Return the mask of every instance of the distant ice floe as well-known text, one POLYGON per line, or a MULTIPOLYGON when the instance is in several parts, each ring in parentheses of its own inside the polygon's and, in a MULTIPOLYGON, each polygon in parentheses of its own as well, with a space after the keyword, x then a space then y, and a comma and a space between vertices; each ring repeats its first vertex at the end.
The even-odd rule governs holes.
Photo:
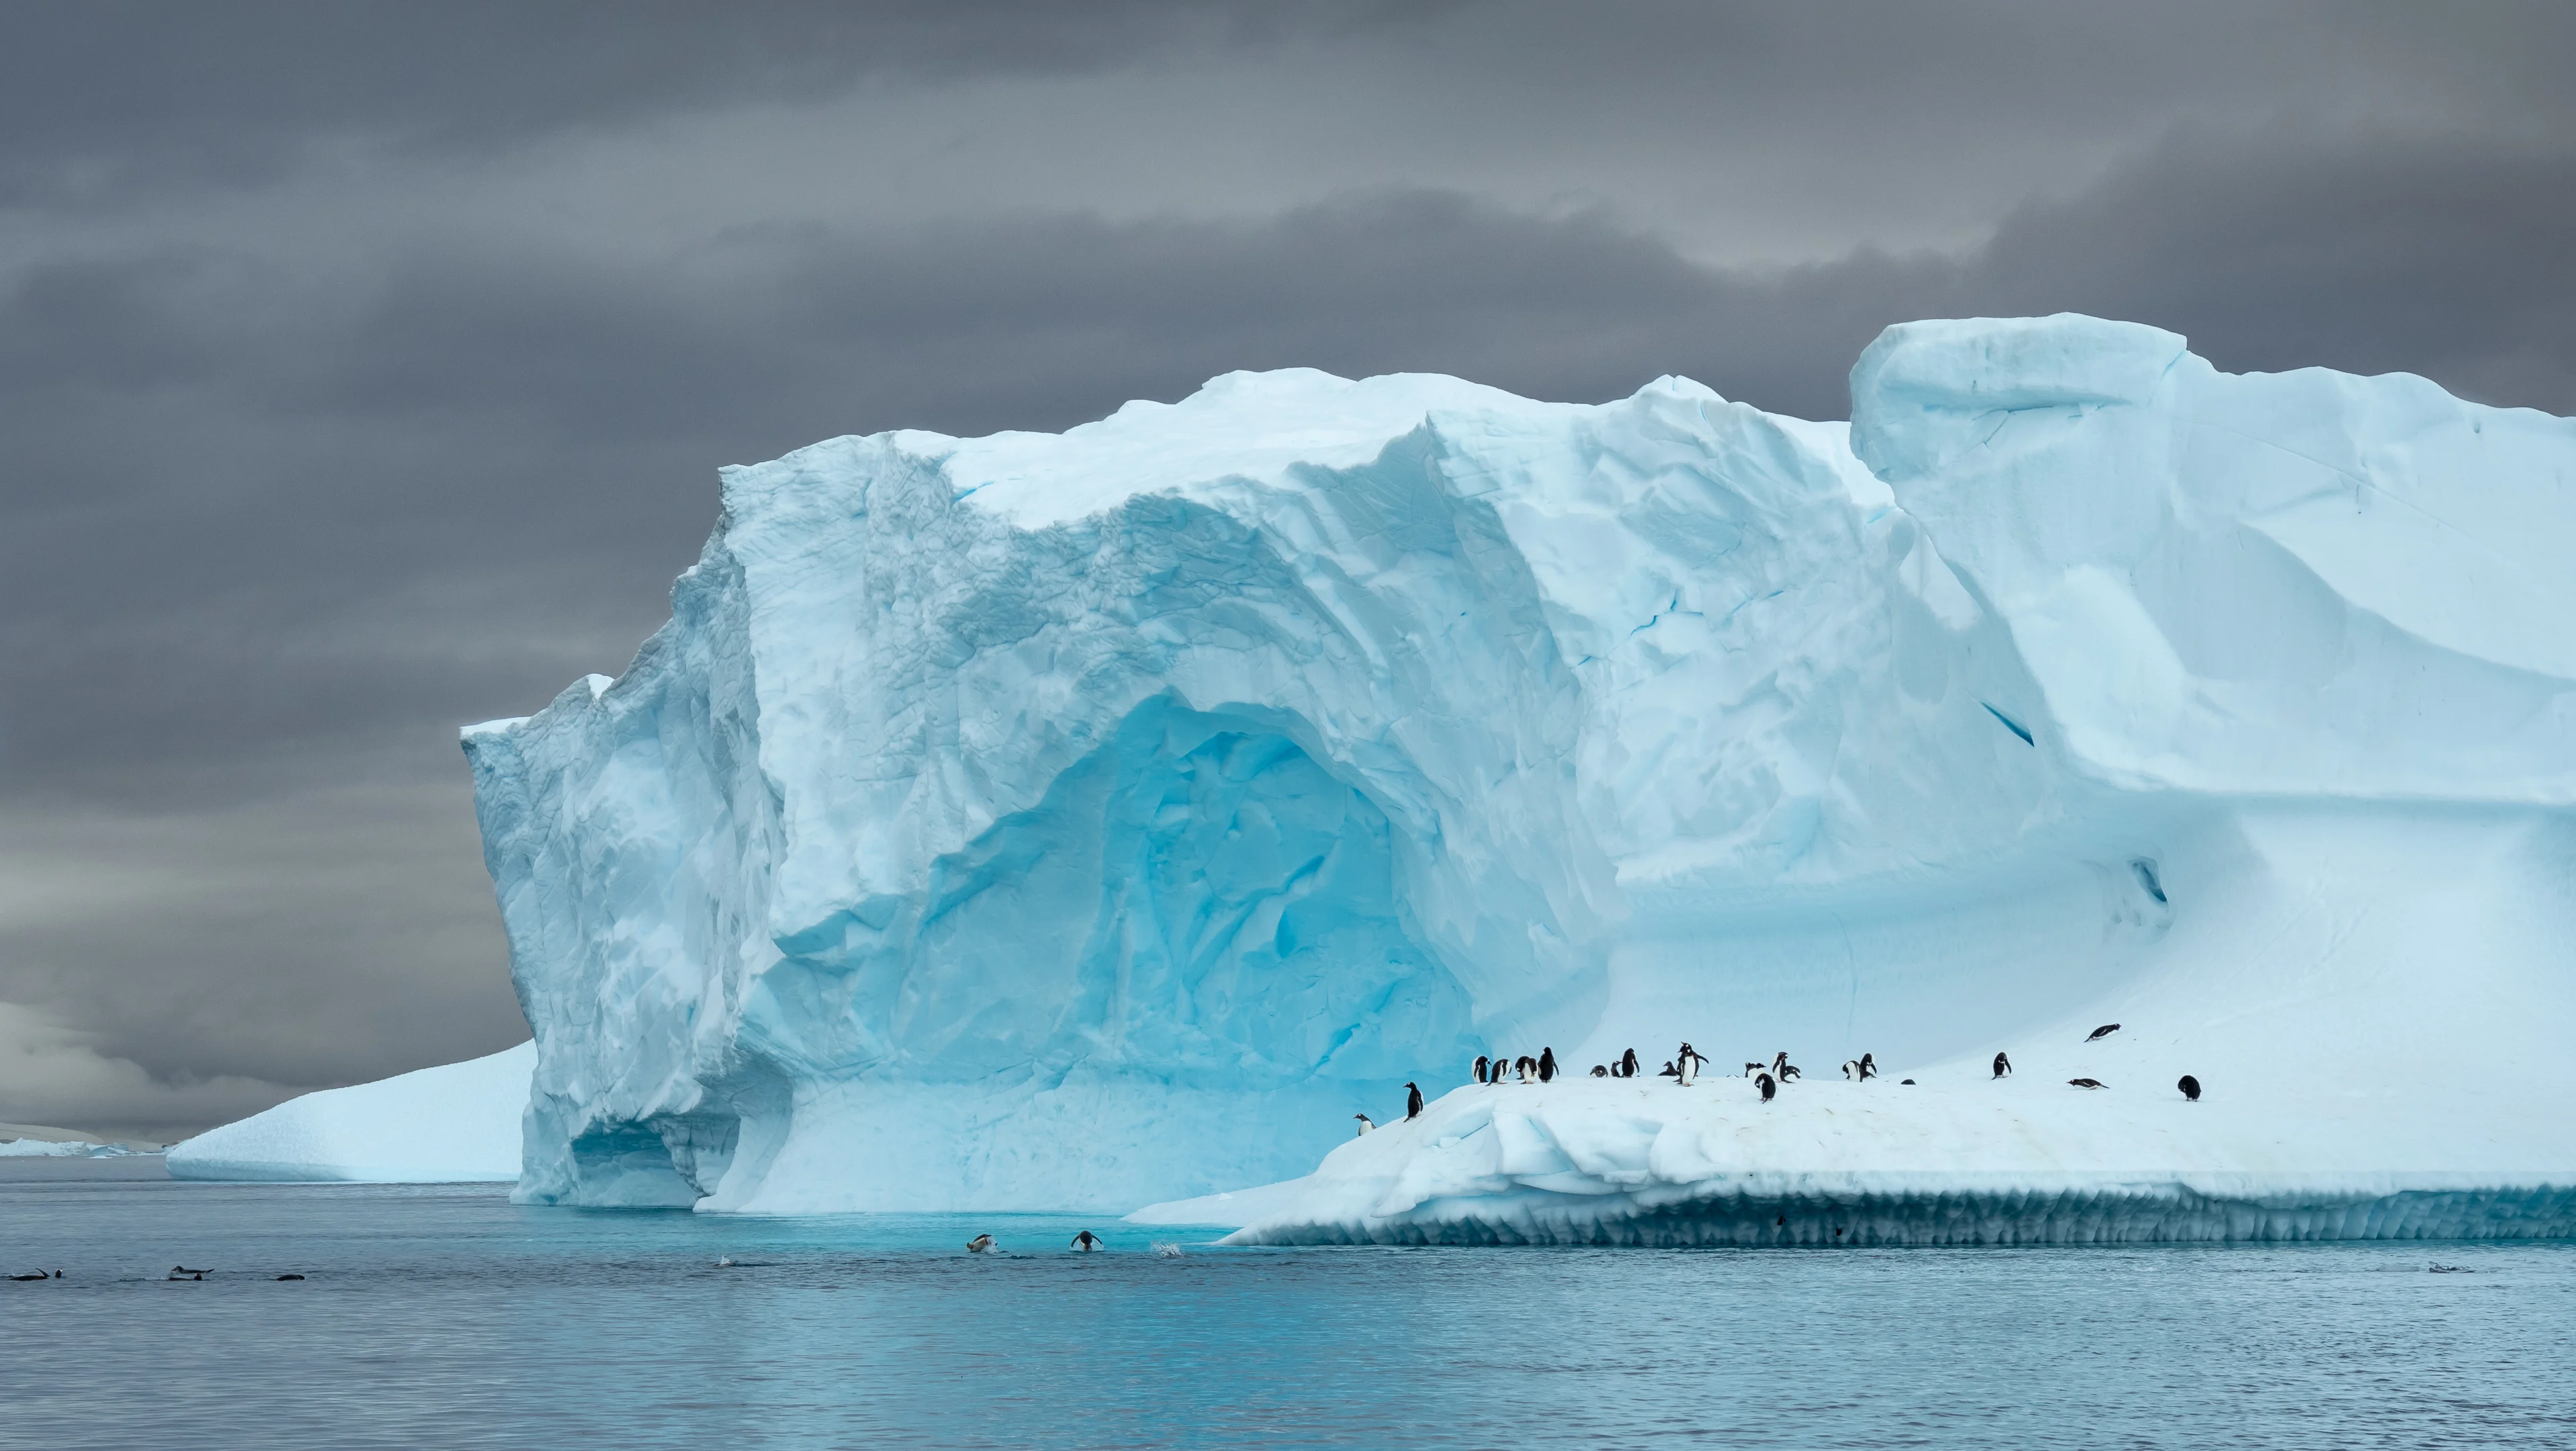
POLYGON ((182 1142, 168 1150, 168 1172, 177 1179, 250 1181, 433 1182, 515 1181, 520 1173, 520 1133, 536 1051, 533 1042, 467 1062, 424 1069, 368 1084, 310 1093, 182 1142))

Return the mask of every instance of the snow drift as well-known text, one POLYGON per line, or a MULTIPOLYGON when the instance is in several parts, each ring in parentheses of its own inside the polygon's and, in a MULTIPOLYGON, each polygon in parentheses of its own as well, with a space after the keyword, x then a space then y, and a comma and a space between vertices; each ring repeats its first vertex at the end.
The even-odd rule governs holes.
POLYGON ((1603 1224, 1733 1224, 1798 1193, 2088 1193, 2105 1182, 2227 1206, 2277 1190, 2310 1207, 2275 1225, 2431 1223, 2348 1207, 2410 1192, 2548 1194, 2576 1180, 2563 1035, 2576 1024, 2576 650, 2563 627, 2576 591, 2576 429, 2547 415, 2462 404, 2420 378, 2220 374, 2158 329, 2062 317, 1895 327, 1859 361, 1851 426, 1775 418, 1674 378, 1599 407, 1536 403, 1448 378, 1229 374, 1178 405, 1136 404, 1064 435, 881 433, 726 472, 723 519, 659 633, 620 680, 592 676, 536 716, 467 730, 486 847, 538 1051, 522 1198, 734 1210, 1122 1207, 1289 1179, 1417 1080, 1437 1096, 1479 1052, 1555 1050, 1577 1067, 1688 1038, 1726 1066, 1785 1048, 1812 1072, 1872 1050, 1888 1082, 1802 1085, 1750 1120, 1744 1080, 1472 1089, 1334 1154, 1313 1179, 1189 1210, 1285 1238, 1580 1236, 1603 1224), (2006 1086, 1978 1083, 1997 1048, 2022 1066, 2006 1086), (2166 1086, 2187 1070, 2211 1086, 2196 1106, 2166 1086))
POLYGON ((174 1179, 423 1183, 515 1180, 520 1173, 521 1131, 536 1054, 532 1043, 466 1062, 427 1068, 371 1083, 310 1093, 172 1146, 166 1166, 174 1179))

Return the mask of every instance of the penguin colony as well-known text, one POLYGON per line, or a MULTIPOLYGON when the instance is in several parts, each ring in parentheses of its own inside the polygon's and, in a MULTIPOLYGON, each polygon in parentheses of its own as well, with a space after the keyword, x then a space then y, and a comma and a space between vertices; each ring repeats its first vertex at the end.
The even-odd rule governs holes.
MULTIPOLYGON (((1558 1063, 1552 1047, 1543 1047, 1537 1056, 1478 1055, 1473 1064, 1474 1082, 1496 1087, 1508 1083, 1551 1083, 1558 1075, 1558 1063)), ((1772 1102, 1782 1088, 1804 1076, 1782 1049, 1768 1063, 1753 1059, 1743 1063, 1743 1076, 1752 1083, 1763 1103, 1772 1102)), ((1689 1088, 1709 1060, 1685 1041, 1671 1058, 1664 1061, 1657 1076, 1689 1088)), ((1642 1070, 1636 1050, 1630 1047, 1615 1062, 1593 1065, 1588 1076, 1595 1078, 1636 1078, 1642 1070)), ((1873 1052, 1841 1064, 1844 1079, 1858 1084, 1881 1077, 1873 1052)), ((2186 1073, 2175 1086, 2187 1102, 2199 1102, 2203 1087, 2196 1077, 2186 1073)), ((1991 1081, 2009 1078, 2014 1070, 2007 1054, 1998 1051, 1991 1060, 1991 1081)), ((1422 1092, 1409 1082, 1406 1120, 1418 1117, 1424 1106, 1422 1092)), ((2089 1045, 2121 1030, 2122 1024, 2112 1023, 2096 1027, 2083 1041, 2089 1045)), ((2110 1085, 2090 1076, 2068 1079, 2069 1086, 2087 1090, 2103 1090, 2110 1085)), ((1360 1135, 1368 1133, 1376 1125, 1364 1114, 1357 1114, 1360 1135)), ((1913 1087, 1917 1080, 1905 1078, 1900 1085, 1913 1087)))

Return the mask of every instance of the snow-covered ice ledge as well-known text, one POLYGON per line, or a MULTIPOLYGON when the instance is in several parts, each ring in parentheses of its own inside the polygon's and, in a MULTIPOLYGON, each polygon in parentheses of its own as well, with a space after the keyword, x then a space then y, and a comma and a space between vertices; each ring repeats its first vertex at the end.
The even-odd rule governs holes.
POLYGON ((2282 1131, 2283 1103, 2187 1102, 2177 1093, 2090 1091, 2029 1077, 1977 1083, 1959 1068, 1935 1083, 1798 1083, 1765 1105, 1747 1079, 1570 1081, 1463 1087, 1428 1105, 1423 1116, 1344 1143, 1309 1177, 1241 1192, 1156 1205, 1130 1216, 1133 1223, 1239 1226, 1228 1244, 1926 1245, 2278 1240, 2556 1238, 2576 1235, 2576 1174, 2497 1170, 2481 1161, 2499 1146, 2473 1125, 2418 1138, 2430 1126, 2332 1102, 2298 1105, 2295 1134, 2282 1131), (2412 1144, 2396 1151, 2375 1136, 2394 1132, 2412 1144), (2391 1171, 2391 1159, 2427 1167, 2391 1171))

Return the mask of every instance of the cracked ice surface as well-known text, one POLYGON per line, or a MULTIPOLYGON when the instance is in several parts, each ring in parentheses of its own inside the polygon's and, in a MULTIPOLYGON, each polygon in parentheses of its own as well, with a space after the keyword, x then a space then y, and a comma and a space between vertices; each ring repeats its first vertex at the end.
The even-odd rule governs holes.
POLYGON ((580 682, 538 715, 467 732, 486 844, 539 1057, 526 1123, 525 1199, 748 1211, 1131 1206, 1253 1186, 1281 1234, 1399 1238, 1423 1224, 1625 1223, 1747 1183, 1772 1196, 1905 1174, 2078 1194, 2103 1174, 2181 1194, 2527 1191, 2576 1179, 2561 1038, 2575 1023, 2575 664, 2562 624, 2576 600, 2576 435, 2564 419, 2460 403, 2419 378, 2220 374, 2157 329, 2064 317, 1891 328, 1855 368, 1852 426, 1771 417, 1674 378, 1598 407, 1536 403, 1448 378, 1243 374, 1058 435, 845 437, 725 475, 724 516, 662 630, 615 683, 580 682), (1548 1084, 1526 1137, 1568 1166, 1469 1173, 1416 1122, 1333 1152, 1359 1109, 1389 1119, 1410 1078, 1438 1095, 1478 1052, 1552 1044, 1576 1068, 1688 1037, 1724 1064, 1785 1047, 1814 1073, 1869 1048, 1889 1083, 1796 1085, 1766 1120, 1620 1119, 1631 1084, 1548 1084), (1998 1047, 2024 1067, 1998 1095, 1969 1084, 1998 1047), (2183 1070, 2212 1086, 2195 1118, 2165 1102, 2183 1070), (2125 1033, 2072 1058, 2084 1028, 2116 1019, 2125 1033), (1450 1187, 1398 1207, 1407 1174, 1450 1187), (2063 1089, 2088 1064, 2111 1090, 2063 1089))

